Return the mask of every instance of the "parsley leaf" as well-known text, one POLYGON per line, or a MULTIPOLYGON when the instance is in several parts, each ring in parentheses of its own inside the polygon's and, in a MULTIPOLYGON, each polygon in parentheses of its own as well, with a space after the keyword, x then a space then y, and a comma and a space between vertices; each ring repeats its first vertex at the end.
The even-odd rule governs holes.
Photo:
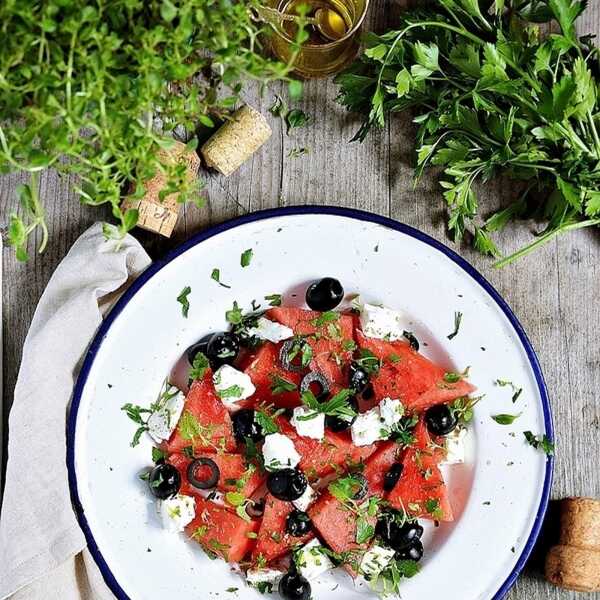
POLYGON ((205 354, 201 352, 197 352, 193 360, 192 367, 189 373, 189 377, 193 380, 199 380, 203 379, 206 373, 210 367, 209 361, 205 354))
POLYGON ((190 305, 188 297, 191 292, 191 287, 186 285, 180 293, 177 298, 177 302, 181 303, 183 317, 187 318, 188 316, 190 305))
POLYGON ((264 299, 268 302, 270 306, 276 307, 277 306, 281 306, 282 302, 282 295, 280 294, 270 294, 272 295, 268 295, 264 296, 264 299))
POLYGON ((221 286, 225 288, 229 289, 232 287, 220 281, 220 271, 218 268, 214 268, 211 273, 211 279, 215 281, 221 286))
POLYGON ((515 415, 506 414, 502 414, 492 415, 492 419, 497 423, 503 425, 511 425, 514 421, 520 417, 522 413, 519 413, 515 415))
POLYGON ((547 456, 554 456, 554 445, 549 439, 546 434, 540 436, 536 436, 530 431, 524 431, 523 433, 526 440, 528 444, 532 446, 533 448, 542 450, 547 456))
POLYGON ((242 254, 240 259, 240 263, 243 268, 249 266, 253 257, 253 250, 251 249, 246 249, 242 254))

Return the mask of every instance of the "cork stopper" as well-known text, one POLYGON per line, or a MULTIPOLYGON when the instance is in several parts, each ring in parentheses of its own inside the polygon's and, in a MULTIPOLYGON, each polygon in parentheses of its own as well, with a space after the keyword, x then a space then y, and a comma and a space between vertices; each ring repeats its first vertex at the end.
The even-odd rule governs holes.
POLYGON ((561 502, 561 513, 560 544, 551 548, 546 558, 545 573, 548 581, 560 587, 576 591, 595 592, 600 591, 600 500, 588 498, 567 498, 561 502))
MULTIPOLYGON (((122 206, 124 210, 133 208, 139 210, 139 216, 137 226, 162 235, 166 237, 170 237, 175 226, 181 205, 178 201, 179 194, 175 192, 168 195, 161 201, 159 197, 160 192, 166 187, 168 177, 163 172, 157 172, 150 180, 146 181, 144 185, 146 192, 142 199, 126 198, 122 206)), ((175 145, 168 150, 160 149, 157 153, 158 160, 165 165, 172 165, 183 161, 186 165, 186 180, 191 183, 196 179, 200 164, 200 159, 196 152, 190 150, 182 143, 175 140, 175 145)))
POLYGON ((271 135, 272 131, 264 116, 253 108, 247 105, 240 108, 232 115, 231 119, 218 129, 204 144, 201 149, 201 153, 207 165, 224 175, 228 176, 237 169, 262 146, 271 135))

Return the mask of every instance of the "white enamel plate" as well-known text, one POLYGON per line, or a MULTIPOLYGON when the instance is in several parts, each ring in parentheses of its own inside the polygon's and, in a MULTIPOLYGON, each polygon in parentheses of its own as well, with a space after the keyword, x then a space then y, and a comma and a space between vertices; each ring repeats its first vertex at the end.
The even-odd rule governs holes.
MULTIPOLYGON (((148 269, 128 290, 104 322, 87 355, 76 389, 69 422, 68 463, 73 500, 91 551, 109 585, 117 597, 148 600, 178 597, 252 600, 261 597, 222 561, 210 561, 195 543, 161 529, 150 494, 136 475, 151 462, 149 439, 134 449, 129 448, 134 426, 119 408, 127 402, 146 406, 155 400, 166 375, 185 348, 212 330, 226 328, 224 313, 236 300, 244 310, 272 293, 283 293, 285 304, 301 304, 307 283, 327 275, 340 279, 347 293, 405 311, 413 319, 413 329, 426 354, 455 371, 470 366, 470 379, 486 397, 477 405, 468 440, 466 464, 448 467, 446 474, 456 521, 427 532, 421 572, 402 586, 403 600, 424 600, 438 595, 463 600, 489 600, 503 597, 516 578, 535 542, 547 504, 552 474, 552 459, 525 443, 524 430, 553 438, 550 410, 539 364, 522 328, 502 298, 469 264, 438 242, 409 227, 366 213, 336 208, 298 207, 249 215, 224 224, 197 236, 148 269), (191 288, 189 318, 185 319, 175 298, 188 284, 191 288), (490 416, 523 413, 512 425, 498 425, 490 416), (496 379, 509 380, 523 390, 515 404, 511 387, 496 385, 496 379), (463 313, 459 335, 449 341, 456 311, 463 313), (251 247, 254 259, 246 269, 240 266, 240 254, 251 247), (212 269, 219 268, 223 287, 211 278, 212 269)), ((342 572, 325 575, 313 585, 314 600, 371 598, 371 592, 354 589, 351 579, 342 572)))

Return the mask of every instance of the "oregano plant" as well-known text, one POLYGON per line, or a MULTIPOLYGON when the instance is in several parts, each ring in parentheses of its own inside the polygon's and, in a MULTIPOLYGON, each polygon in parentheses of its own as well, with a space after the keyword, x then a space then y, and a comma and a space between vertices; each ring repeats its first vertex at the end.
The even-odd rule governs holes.
MULTIPOLYGON (((0 172, 25 171, 31 175, 30 184, 18 186, 20 210, 11 214, 8 237, 20 260, 27 260, 27 237, 38 228, 42 231, 39 251, 47 244, 48 230, 38 188, 38 173, 50 167, 62 174, 75 174, 80 201, 90 205, 110 204, 117 225, 105 225, 105 235, 118 239, 137 224, 136 210, 121 211, 121 201, 132 190, 135 197, 144 196, 144 182, 161 169, 169 179, 163 195, 179 190, 181 201, 199 201, 197 185, 186 183, 184 165, 163 165, 156 153, 173 145, 173 129, 187 131, 192 150, 198 142, 193 133, 199 125, 212 127, 235 106, 245 81, 254 80, 262 86, 276 80, 288 80, 291 95, 298 95, 302 86, 289 78, 290 65, 269 58, 262 47, 269 28, 254 19, 255 1, 221 0, 37 0, 3 0, 0 9, 0 172)), ((307 33, 300 27, 296 43, 301 45, 307 33)))

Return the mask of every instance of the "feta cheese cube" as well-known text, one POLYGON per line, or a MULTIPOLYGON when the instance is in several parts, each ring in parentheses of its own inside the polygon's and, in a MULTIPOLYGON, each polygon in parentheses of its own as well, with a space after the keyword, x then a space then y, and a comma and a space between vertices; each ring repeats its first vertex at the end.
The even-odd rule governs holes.
POLYGON ((359 569, 362 574, 369 578, 375 577, 389 565, 395 555, 395 551, 391 549, 376 545, 373 545, 363 556, 359 569))
POLYGON ((247 398, 253 395, 255 391, 255 387, 251 379, 247 374, 240 371, 229 365, 223 365, 213 374, 213 381, 217 394, 223 403, 229 408, 236 408, 236 402, 247 398))
POLYGON ((379 409, 382 425, 387 428, 391 428, 400 421, 404 414, 404 407, 400 400, 387 397, 382 399, 379 405, 379 409))
POLYGON ((295 508, 302 511, 306 511, 315 499, 317 495, 314 489, 309 485, 308 485, 302 495, 297 499, 291 502, 295 508))
POLYGON ((294 426, 299 436, 312 438, 313 439, 322 440, 324 436, 325 424, 325 415, 322 413, 318 413, 315 411, 306 407, 296 407, 293 411, 293 415, 290 421, 291 425, 294 426))
POLYGON ((379 409, 376 407, 368 411, 357 416, 351 427, 352 443, 357 446, 367 446, 387 436, 381 435, 384 433, 381 420, 379 409))
POLYGON ((293 441, 285 435, 278 433, 273 433, 266 436, 262 449, 265 466, 266 469, 273 471, 285 468, 293 468, 297 466, 300 461, 300 456, 296 450, 293 441))
POLYGON ((195 518, 195 500, 193 497, 177 493, 174 497, 158 501, 158 511, 162 521, 164 528, 173 533, 182 532, 186 526, 195 518))
POLYGON ((257 568, 255 569, 251 569, 246 572, 246 580, 249 586, 257 587, 261 584, 268 584, 274 588, 275 588, 284 574, 284 572, 279 570, 267 568, 261 569, 257 568))
POLYGON ((176 427, 184 407, 185 397, 181 391, 178 391, 172 395, 167 392, 163 397, 156 410, 150 416, 147 421, 148 431, 153 440, 158 443, 169 439, 172 433, 176 427))
POLYGON ((408 319, 402 312, 371 304, 366 303, 361 305, 360 322, 362 331, 365 336, 378 339, 386 339, 392 341, 403 338, 403 332, 410 328, 408 319))
POLYGON ((276 343, 286 340, 293 337, 294 333, 292 329, 286 326, 268 319, 264 317, 260 317, 257 322, 257 326, 248 329, 248 335, 257 337, 261 339, 276 343))
POLYGON ((300 574, 309 580, 313 580, 325 572, 334 568, 333 563, 326 554, 322 545, 317 539, 313 539, 302 547, 295 555, 295 562, 300 574))
POLYGON ((446 465, 461 464, 465 462, 465 444, 467 432, 467 429, 463 427, 458 427, 448 435, 447 434, 445 443, 446 447, 446 458, 439 464, 446 465))

